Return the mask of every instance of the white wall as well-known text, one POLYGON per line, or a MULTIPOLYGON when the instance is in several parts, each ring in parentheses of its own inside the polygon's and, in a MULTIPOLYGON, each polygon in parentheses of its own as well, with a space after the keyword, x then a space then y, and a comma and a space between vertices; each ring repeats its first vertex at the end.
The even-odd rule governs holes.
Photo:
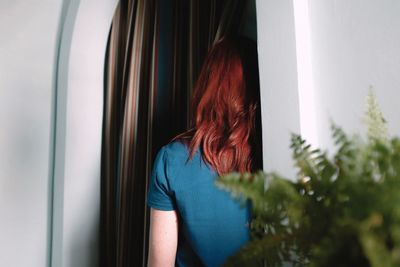
POLYGON ((362 122, 362 118, 365 107, 365 100, 370 84, 374 87, 377 98, 384 115, 388 122, 390 133, 400 135, 399 101, 400 97, 400 19, 399 14, 400 2, 392 0, 371 0, 367 1, 355 0, 348 1, 344 0, 329 1, 309 0, 310 14, 311 36, 313 47, 313 59, 314 83, 317 101, 318 127, 318 133, 323 147, 331 147, 329 124, 329 117, 350 133, 365 132, 365 128, 362 122))
POLYGON ((292 0, 257 0, 256 4, 257 14, 257 30, 260 80, 261 94, 263 134, 263 157, 264 169, 268 171, 277 171, 288 177, 292 177, 294 173, 291 160, 291 153, 289 150, 291 132, 300 133, 299 106, 297 83, 296 53, 294 19, 293 14, 293 5, 292 0))
POLYGON ((24 267, 63 266, 79 267, 98 266, 100 191, 100 168, 103 98, 104 61, 108 34, 117 0, 60 0, 56 1, 38 0, 17 0, 0 2, 0 126, 0 266, 24 267))
POLYGON ((14 0, 0 2, 0 123, 1 127, 0 132, 0 266, 26 267, 24 266, 42 267, 47 265, 50 222, 49 202, 51 194, 52 146, 51 141, 54 97, 53 76, 57 39, 57 32, 62 0, 14 0))
POLYGON ((300 133, 314 144, 326 149, 332 149, 330 126, 330 119, 350 133, 366 133, 362 121, 365 105, 365 100, 370 84, 374 87, 381 108, 389 124, 389 129, 392 134, 400 134, 400 116, 398 116, 398 99, 400 99, 400 74, 400 17, 397 13, 400 9, 400 2, 392 0, 339 0, 331 1, 309 0, 257 0, 258 45, 260 64, 260 75, 262 103, 264 155, 264 169, 268 171, 275 170, 293 179, 294 170, 290 151, 288 147, 290 131, 300 133))
POLYGON ((61 42, 57 81, 58 81, 56 149, 54 185, 55 185, 54 204, 53 240, 52 247, 53 251, 52 266, 77 267, 98 266, 100 206, 100 181, 101 149, 104 79, 104 62, 108 35, 117 0, 71 0, 65 20, 61 42))

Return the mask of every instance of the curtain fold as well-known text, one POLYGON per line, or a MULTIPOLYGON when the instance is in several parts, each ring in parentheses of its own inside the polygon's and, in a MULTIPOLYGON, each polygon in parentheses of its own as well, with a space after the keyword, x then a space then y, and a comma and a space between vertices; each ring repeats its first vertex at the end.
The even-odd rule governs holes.
POLYGON ((110 33, 106 57, 105 78, 101 182, 100 266, 106 267, 145 266, 147 258, 149 216, 146 204, 146 196, 152 165, 156 152, 174 136, 188 129, 190 114, 189 103, 193 86, 209 48, 215 40, 224 35, 235 31, 236 20, 240 22, 242 1, 232 0, 121 0, 114 16, 110 33), (159 23, 160 17, 171 24, 171 32, 165 33, 160 40, 159 29, 165 27, 159 23), (161 75, 165 84, 157 85, 161 75), (159 73, 161 63, 164 71, 159 73), (171 48, 160 50, 161 46, 171 48), (168 4, 171 8, 161 8, 168 4))
POLYGON ((146 242, 146 227, 147 209, 144 203, 152 156, 152 121, 154 106, 154 93, 156 88, 157 52, 157 0, 137 0, 135 1, 121 1, 118 6, 113 21, 109 41, 106 72, 102 160, 101 217, 101 257, 100 261, 102 266, 133 266, 144 265, 145 256, 143 248, 146 242))

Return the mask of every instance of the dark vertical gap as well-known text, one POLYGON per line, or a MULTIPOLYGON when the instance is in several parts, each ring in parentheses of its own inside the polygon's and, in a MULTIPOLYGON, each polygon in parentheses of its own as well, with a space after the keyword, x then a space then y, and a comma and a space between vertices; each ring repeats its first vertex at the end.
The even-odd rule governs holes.
POLYGON ((177 50, 175 51, 175 55, 178 59, 177 66, 178 73, 176 74, 178 83, 176 90, 178 91, 173 108, 176 119, 172 131, 173 135, 175 135, 186 130, 187 112, 186 104, 188 91, 192 89, 187 87, 188 84, 187 81, 189 75, 187 61, 188 63, 189 33, 188 35, 189 27, 190 1, 180 0, 177 9, 179 13, 179 23, 176 28, 175 37, 178 43, 177 50))
POLYGON ((174 0, 158 0, 159 5, 159 27, 158 60, 157 64, 158 68, 157 86, 155 92, 154 124, 153 133, 152 160, 154 160, 156 153, 162 145, 166 143, 172 135, 174 119, 172 115, 171 108, 173 104, 172 100, 174 95, 173 77, 172 78, 173 68, 172 66, 174 61, 173 55, 174 49, 174 41, 172 37, 173 27, 173 14, 175 6, 174 0))

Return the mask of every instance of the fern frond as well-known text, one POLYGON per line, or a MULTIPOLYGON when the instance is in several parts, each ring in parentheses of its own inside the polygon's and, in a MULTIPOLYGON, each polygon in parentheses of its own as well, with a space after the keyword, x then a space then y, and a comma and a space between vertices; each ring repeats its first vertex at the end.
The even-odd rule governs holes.
POLYGON ((384 118, 377 101, 372 87, 370 87, 369 92, 366 98, 366 108, 365 112, 364 121, 367 127, 367 134, 369 139, 374 140, 388 140, 389 135, 388 134, 387 122, 384 118))

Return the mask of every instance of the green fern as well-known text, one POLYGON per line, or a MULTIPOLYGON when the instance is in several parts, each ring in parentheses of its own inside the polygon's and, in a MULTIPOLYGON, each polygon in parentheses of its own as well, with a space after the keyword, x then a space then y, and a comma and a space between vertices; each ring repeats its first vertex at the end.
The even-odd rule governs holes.
POLYGON ((231 192, 233 196, 242 200, 250 199, 253 208, 252 233, 250 242, 240 251, 226 262, 226 266, 282 266, 286 261, 295 266, 400 266, 400 138, 389 139, 385 122, 371 91, 367 98, 366 122, 368 129, 368 137, 365 141, 357 137, 350 137, 339 127, 332 123, 331 129, 333 140, 337 149, 332 158, 328 157, 326 152, 312 148, 301 136, 292 134, 291 147, 296 167, 298 171, 296 182, 289 181, 278 174, 258 172, 253 174, 247 173, 243 175, 236 173, 226 175, 216 180, 218 186, 231 192))
POLYGON ((388 140, 388 133, 387 124, 380 109, 374 93, 372 87, 370 87, 369 92, 366 98, 366 108, 364 120, 367 127, 367 134, 369 139, 388 140))

